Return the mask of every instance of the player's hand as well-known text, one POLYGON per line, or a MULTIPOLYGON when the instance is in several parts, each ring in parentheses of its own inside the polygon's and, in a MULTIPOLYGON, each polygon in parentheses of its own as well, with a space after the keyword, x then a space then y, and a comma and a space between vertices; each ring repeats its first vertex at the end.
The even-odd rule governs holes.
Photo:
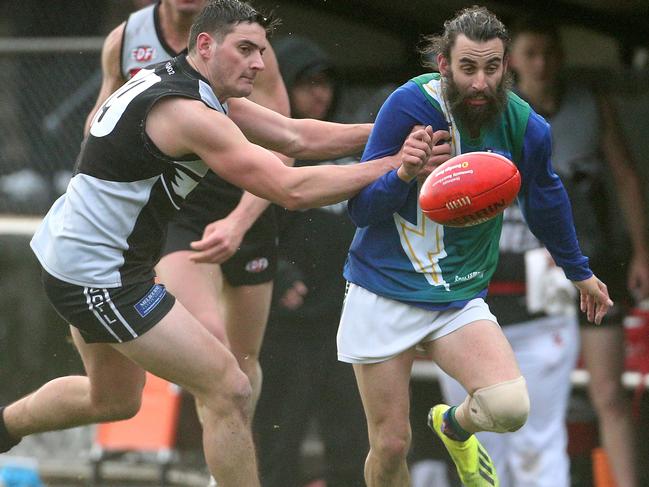
POLYGON ((417 177, 420 181, 425 180, 432 171, 438 166, 445 162, 452 157, 451 151, 450 134, 447 130, 438 130, 433 133, 432 142, 432 152, 427 164, 419 173, 417 177))
POLYGON ((191 260, 198 263, 215 263, 219 264, 224 262, 232 256, 239 248, 245 234, 241 231, 242 226, 237 224, 235 220, 231 218, 225 218, 212 222, 206 226, 201 240, 191 242, 190 246, 196 252, 190 256, 191 260))
POLYGON ((608 294, 607 286, 594 275, 587 279, 582 281, 573 281, 580 292, 580 310, 585 313, 589 322, 593 322, 599 325, 613 303, 608 294))
POLYGON ((451 142, 450 144, 451 136, 447 130, 438 130, 433 133, 433 138, 432 142, 433 146, 431 156, 429 160, 429 165, 432 169, 445 162, 452 157, 451 150, 451 142))
POLYGON ((301 307, 304 302, 304 298, 308 292, 308 289, 304 282, 300 280, 294 281, 291 287, 287 289, 283 296, 280 299, 280 304, 285 308, 289 310, 293 311, 301 307))
POLYGON ((636 300, 640 301, 649 297, 649 256, 645 253, 634 253, 630 263, 629 268, 627 284, 629 289, 636 300))
POLYGON ((401 164, 397 171, 397 175, 403 180, 408 182, 415 178, 423 168, 427 165, 432 153, 433 130, 431 126, 421 127, 423 126, 415 126, 405 141, 398 156, 401 164))

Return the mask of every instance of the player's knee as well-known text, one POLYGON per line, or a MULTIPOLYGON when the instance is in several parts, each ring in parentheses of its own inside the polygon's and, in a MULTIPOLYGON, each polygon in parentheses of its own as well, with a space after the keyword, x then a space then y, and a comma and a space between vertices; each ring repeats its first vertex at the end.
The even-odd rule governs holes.
POLYGON ((95 401, 93 405, 95 413, 97 417, 97 422, 104 422, 125 420, 133 417, 139 412, 141 405, 141 394, 135 394, 131 396, 116 398, 110 400, 100 401, 95 401))
POLYGON ((396 466, 401 464, 405 459, 409 451, 410 445, 410 436, 401 434, 386 434, 384 435, 380 435, 376 442, 371 445, 372 451, 377 455, 381 462, 383 464, 388 468, 393 465, 396 466))
POLYGON ((234 377, 230 382, 229 397, 236 408, 240 410, 247 410, 250 401, 252 397, 252 388, 251 383, 247 375, 238 369, 235 379, 234 377))
POLYGON ((468 410, 472 422, 482 430, 496 432, 509 432, 516 431, 524 425, 529 414, 530 403, 525 379, 522 376, 516 379, 499 383, 494 385, 476 390, 470 398, 468 410))
POLYGON ((239 366, 244 373, 251 379, 253 378, 261 380, 262 371, 258 356, 254 354, 236 354, 236 356, 239 366))
POLYGON ((93 384, 90 395, 90 403, 96 422, 116 421, 129 419, 136 415, 140 409, 142 400, 142 395, 145 382, 145 377, 143 373, 140 377, 133 377, 129 380, 122 381, 119 387, 109 387, 105 385, 101 385, 93 384))
POLYGON ((249 379, 239 368, 236 364, 236 360, 232 359, 232 365, 227 368, 220 380, 208 385, 208 389, 204 392, 197 394, 200 402, 220 416, 225 416, 233 414, 241 414, 246 415, 249 410, 249 406, 252 396, 252 387, 249 379))

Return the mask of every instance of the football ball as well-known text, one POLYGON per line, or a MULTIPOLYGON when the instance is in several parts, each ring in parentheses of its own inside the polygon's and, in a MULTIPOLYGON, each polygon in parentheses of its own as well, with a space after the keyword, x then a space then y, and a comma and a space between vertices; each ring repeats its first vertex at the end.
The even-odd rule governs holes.
POLYGON ((490 152, 472 152, 455 156, 433 170, 421 186, 419 197, 419 202, 424 214, 436 223, 453 227, 465 227, 480 224, 502 213, 512 202, 517 195, 520 188, 521 180, 520 174, 515 164, 508 159, 498 154, 490 152))

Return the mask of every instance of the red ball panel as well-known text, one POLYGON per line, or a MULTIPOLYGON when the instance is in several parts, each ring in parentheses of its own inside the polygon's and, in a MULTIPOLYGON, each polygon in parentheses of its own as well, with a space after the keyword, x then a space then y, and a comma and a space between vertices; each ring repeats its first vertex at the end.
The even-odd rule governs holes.
POLYGON ((424 213, 435 222, 448 226, 462 227, 476 225, 497 216, 514 200, 520 188, 521 181, 519 171, 511 161, 501 155, 489 152, 472 152, 453 157, 435 169, 428 177, 421 187, 419 198, 420 205, 424 213))

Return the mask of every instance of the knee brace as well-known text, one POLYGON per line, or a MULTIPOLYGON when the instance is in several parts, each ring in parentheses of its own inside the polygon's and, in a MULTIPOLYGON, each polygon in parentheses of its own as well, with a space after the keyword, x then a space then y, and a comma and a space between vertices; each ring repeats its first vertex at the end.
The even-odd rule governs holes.
POLYGON ((472 395, 468 396, 462 405, 463 409, 468 412, 467 416, 479 430, 503 433, 515 431, 524 425, 528 416, 530 407, 525 378, 521 376, 519 378, 503 382, 487 387, 476 390, 472 395))

